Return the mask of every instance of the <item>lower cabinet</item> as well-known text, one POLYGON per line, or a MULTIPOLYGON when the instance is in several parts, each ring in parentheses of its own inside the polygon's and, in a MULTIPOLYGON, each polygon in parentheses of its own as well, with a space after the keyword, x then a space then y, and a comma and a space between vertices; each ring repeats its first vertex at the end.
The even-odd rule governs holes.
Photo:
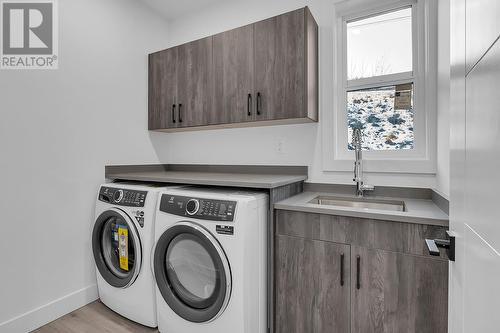
POLYGON ((351 332, 362 333, 392 332, 419 333, 434 333, 447 332, 448 265, 446 261, 438 260, 388 251, 369 249, 357 246, 351 246, 351 278, 353 282, 351 290, 351 332))
POLYGON ((275 332, 354 333, 436 333, 447 332, 448 296, 448 263, 444 253, 439 257, 433 257, 422 253, 419 244, 429 234, 441 235, 447 228, 441 227, 353 218, 332 218, 317 214, 282 211, 277 211, 276 217, 275 254, 275 332), (365 236, 358 233, 364 223, 371 224, 371 236, 379 234, 378 228, 382 228, 387 239, 374 237, 365 245, 365 236), (328 233, 339 225, 343 227, 336 233, 328 233), (399 237, 396 243, 390 243, 396 233, 399 237), (342 242, 327 239, 343 237, 342 242), (395 252, 394 248, 402 249, 395 252))
POLYGON ((277 236, 276 242, 278 250, 276 254, 278 259, 276 273, 276 319, 277 327, 276 332, 283 333, 326 332, 348 332, 350 323, 349 313, 350 283, 350 246, 346 245, 287 236, 277 236))

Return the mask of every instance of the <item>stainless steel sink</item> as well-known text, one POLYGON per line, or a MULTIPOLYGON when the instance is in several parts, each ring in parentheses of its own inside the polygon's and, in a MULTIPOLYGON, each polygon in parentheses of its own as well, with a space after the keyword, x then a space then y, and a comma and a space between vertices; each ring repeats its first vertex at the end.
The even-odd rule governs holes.
POLYGON ((406 209, 404 201, 379 199, 347 197, 325 196, 318 196, 308 202, 312 204, 323 205, 336 206, 357 208, 368 209, 387 210, 392 211, 399 211, 404 212, 406 209))

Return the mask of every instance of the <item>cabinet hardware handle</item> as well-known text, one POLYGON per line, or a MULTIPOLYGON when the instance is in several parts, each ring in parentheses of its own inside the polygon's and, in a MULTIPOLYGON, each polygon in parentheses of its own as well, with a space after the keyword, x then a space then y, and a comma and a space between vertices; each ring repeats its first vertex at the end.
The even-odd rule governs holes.
POLYGON ((344 257, 345 257, 344 253, 341 253, 340 259, 341 257, 340 268, 340 285, 343 286, 344 284, 344 257))
POLYGON ((174 103, 172 106, 172 122, 175 123, 176 123, 175 113, 175 109, 176 105, 174 103))
POLYGON ((260 115, 261 113, 261 95, 259 91, 257 94, 257 106, 256 111, 257 115, 260 115))
POLYGON ((360 257, 358 254, 356 258, 357 262, 357 266, 356 279, 356 288, 359 290, 361 286, 360 283, 360 257))
POLYGON ((183 122, 182 117, 182 104, 179 104, 178 114, 179 118, 179 123, 182 123, 183 122))
POLYGON ((251 112, 252 100, 252 96, 249 92, 247 99, 247 115, 250 116, 251 116, 251 112))

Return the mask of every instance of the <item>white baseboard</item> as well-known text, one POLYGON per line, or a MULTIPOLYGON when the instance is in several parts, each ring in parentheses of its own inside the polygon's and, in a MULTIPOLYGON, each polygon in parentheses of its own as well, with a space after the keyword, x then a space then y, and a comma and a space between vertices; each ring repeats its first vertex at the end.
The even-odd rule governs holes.
POLYGON ((94 301, 98 298, 98 294, 97 285, 94 284, 64 296, 51 302, 6 321, 0 324, 0 333, 24 333, 29 332, 46 324, 56 319, 81 307, 94 301))

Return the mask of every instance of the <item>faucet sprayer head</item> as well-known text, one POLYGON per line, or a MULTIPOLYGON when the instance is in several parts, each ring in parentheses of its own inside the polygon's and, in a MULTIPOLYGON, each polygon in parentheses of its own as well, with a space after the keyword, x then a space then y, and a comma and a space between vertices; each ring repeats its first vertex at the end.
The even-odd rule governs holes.
POLYGON ((355 128, 353 129, 352 140, 352 144, 354 147, 358 147, 361 148, 362 144, 362 132, 360 128, 355 128))

